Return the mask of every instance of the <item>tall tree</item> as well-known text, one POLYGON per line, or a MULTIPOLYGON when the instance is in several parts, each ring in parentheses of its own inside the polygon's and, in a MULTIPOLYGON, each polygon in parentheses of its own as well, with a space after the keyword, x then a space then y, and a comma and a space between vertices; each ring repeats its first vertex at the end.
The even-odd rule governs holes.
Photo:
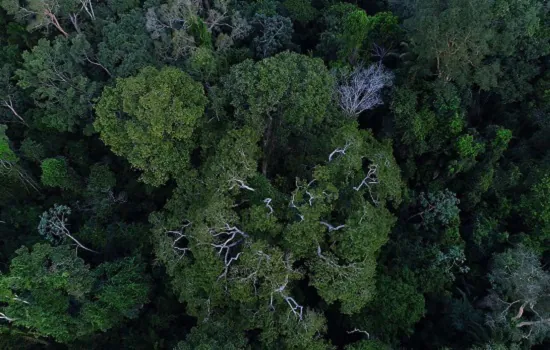
POLYGON ((94 125, 102 140, 118 155, 125 156, 134 167, 143 171, 142 181, 157 186, 163 184, 171 177, 178 177, 189 167, 190 153, 194 148, 198 130, 204 121, 204 110, 207 102, 202 86, 196 82, 187 74, 176 68, 167 67, 160 70, 150 67, 146 67, 133 77, 118 80, 115 87, 106 87, 96 107, 97 118, 94 125))

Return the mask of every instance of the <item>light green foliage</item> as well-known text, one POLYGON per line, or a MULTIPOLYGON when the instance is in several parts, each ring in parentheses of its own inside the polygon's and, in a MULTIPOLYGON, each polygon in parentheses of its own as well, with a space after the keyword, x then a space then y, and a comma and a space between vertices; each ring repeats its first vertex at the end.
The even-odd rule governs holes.
POLYGON ((156 186, 163 184, 171 177, 178 177, 189 166, 189 153, 193 147, 197 129, 202 124, 204 109, 207 102, 201 85, 193 81, 189 75, 175 68, 166 68, 159 70, 149 67, 142 70, 137 76, 118 80, 115 87, 106 87, 96 107, 97 118, 94 127, 100 132, 101 138, 116 154, 126 157, 134 167, 144 171, 141 178, 144 182, 156 186))
POLYGON ((41 39, 31 51, 24 52, 22 56, 24 61, 22 68, 16 71, 19 86, 26 89, 32 89, 31 97, 35 100, 36 105, 42 110, 38 112, 40 116, 39 121, 43 126, 61 131, 75 131, 76 127, 81 125, 88 120, 90 111, 90 104, 98 89, 98 83, 90 81, 84 73, 84 69, 78 64, 78 59, 70 53, 74 41, 60 37, 52 41, 41 39))
POLYGON ((346 38, 343 41, 343 46, 338 55, 343 58, 346 57, 352 62, 356 62, 358 51, 362 45, 370 28, 369 28, 371 24, 365 12, 361 10, 356 10, 346 15, 342 24, 342 38, 346 38))
POLYGON ((148 287, 139 263, 129 259, 104 264, 93 270, 67 246, 54 247, 43 244, 36 244, 31 250, 24 247, 19 249, 11 262, 9 273, 0 276, 0 297, 3 303, 2 313, 10 317, 14 326, 29 329, 34 336, 52 337, 59 341, 71 341, 79 337, 90 335, 94 332, 111 328, 126 317, 136 317, 135 310, 147 300, 148 287))
POLYGON ((327 29, 321 35, 319 44, 317 48, 327 57, 333 59, 338 58, 338 65, 352 64, 353 65, 360 64, 364 61, 370 59, 371 54, 374 44, 387 53, 392 51, 397 44, 400 33, 398 22, 398 18, 389 12, 379 12, 372 16, 367 15, 366 11, 352 4, 342 2, 329 7, 324 14, 324 19, 327 29))
POLYGON ((277 118, 288 127, 300 127, 312 123, 318 124, 324 119, 326 110, 330 97, 333 80, 320 60, 294 53, 286 52, 256 63, 246 61, 233 67, 229 76, 224 79, 225 84, 230 103, 235 109, 235 117, 248 124, 265 128, 271 119, 277 118))
POLYGON ((375 44, 389 52, 395 49, 400 38, 402 29, 400 27, 399 22, 399 18, 391 12, 379 12, 374 15, 369 17, 369 30, 367 34, 367 38, 368 42, 365 47, 375 44))
POLYGON ((511 130, 499 127, 498 129, 497 127, 495 138, 491 141, 491 146, 496 154, 501 154, 507 149, 508 145, 512 138, 512 132, 511 130))
POLYGON ((318 48, 321 52, 325 52, 327 56, 336 55, 338 59, 347 63, 349 61, 353 62, 359 58, 360 50, 368 32, 370 24, 365 12, 354 5, 347 3, 340 3, 330 7, 326 12, 324 18, 327 28, 325 32, 321 34, 321 41, 318 48))
POLYGON ((473 135, 462 135, 457 139, 457 143, 456 145, 458 154, 463 158, 474 158, 478 156, 484 149, 484 145, 482 143, 475 141, 473 135))
POLYGON ((216 57, 213 50, 209 47, 201 46, 192 51, 189 58, 187 62, 188 72, 202 81, 210 81, 217 76, 219 68, 217 64, 216 57))
POLYGON ((42 172, 41 179, 42 184, 49 187, 58 187, 64 190, 74 190, 78 185, 78 181, 74 172, 67 162, 65 158, 46 158, 41 163, 42 172))
MULTIPOLYGON (((197 175, 179 181, 180 186, 167 207, 168 213, 153 216, 156 236, 157 254, 166 265, 169 274, 173 276, 175 289, 193 314, 202 319, 208 318, 208 313, 238 307, 244 319, 249 320, 251 309, 258 313, 244 328, 264 327, 261 322, 280 322, 278 318, 304 322, 313 314, 301 308, 301 301, 293 293, 293 286, 304 277, 305 271, 298 262, 300 258, 308 266, 310 283, 327 303, 341 302, 341 311, 348 314, 356 313, 373 298, 375 285, 376 254, 384 243, 395 220, 386 207, 391 203, 397 205, 401 199, 401 180, 389 143, 380 143, 368 132, 358 130, 356 123, 351 123, 335 131, 332 148, 348 146, 345 153, 335 153, 327 163, 316 167, 311 181, 296 179, 293 190, 285 196, 256 173, 261 152, 256 145, 260 135, 248 129, 230 131, 212 148, 197 175), (225 248, 223 244, 230 244, 236 250, 225 248), (362 167, 366 160, 371 166, 362 167)), ((289 330, 278 330, 268 327, 263 330, 270 333, 269 339, 276 339, 289 330)))

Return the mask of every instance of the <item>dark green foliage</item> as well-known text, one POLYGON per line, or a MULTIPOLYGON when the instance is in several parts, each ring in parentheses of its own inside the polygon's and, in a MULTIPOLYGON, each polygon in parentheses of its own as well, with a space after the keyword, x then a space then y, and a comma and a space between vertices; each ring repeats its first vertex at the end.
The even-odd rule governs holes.
POLYGON ((110 22, 105 25, 102 30, 103 37, 98 47, 97 55, 98 61, 102 63, 115 77, 125 78, 135 74, 141 69, 154 64, 154 49, 150 38, 145 29, 145 20, 143 14, 140 10, 134 10, 126 14, 123 14, 117 22, 110 22))
POLYGON ((41 39, 32 50, 24 52, 22 56, 24 62, 21 69, 17 70, 18 84, 22 88, 31 90, 30 96, 34 99, 36 104, 40 109, 36 112, 39 116, 38 124, 61 131, 75 131, 76 127, 81 125, 90 120, 89 112, 92 98, 95 97, 99 84, 88 79, 82 66, 79 65, 78 60, 71 52, 74 41, 59 37, 52 41, 41 39))
POLYGON ((136 317, 136 312, 147 299, 148 290, 147 279, 138 261, 128 260, 121 260, 114 263, 106 263, 93 270, 67 246, 52 247, 44 244, 37 244, 30 250, 24 247, 18 250, 10 266, 9 273, 0 277, 1 296, 3 304, 2 314, 12 319, 11 323, 18 328, 27 329, 28 334, 37 336, 50 337, 62 342, 69 341, 88 335, 95 331, 111 328, 126 317, 136 317))
POLYGON ((292 23, 290 19, 278 15, 272 16, 267 16, 262 14, 258 14, 254 16, 252 23, 256 29, 257 35, 253 40, 252 44, 257 56, 263 58, 271 56, 289 47, 293 32, 292 23))

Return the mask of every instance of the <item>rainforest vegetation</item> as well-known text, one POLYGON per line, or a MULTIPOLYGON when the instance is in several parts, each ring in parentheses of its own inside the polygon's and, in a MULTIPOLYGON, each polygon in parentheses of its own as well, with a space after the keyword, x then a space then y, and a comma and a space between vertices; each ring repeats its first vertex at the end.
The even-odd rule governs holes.
POLYGON ((426 349, 513 350, 550 348, 550 3, 541 0, 149 0, 0 0, 0 349, 256 349, 361 350, 426 349))

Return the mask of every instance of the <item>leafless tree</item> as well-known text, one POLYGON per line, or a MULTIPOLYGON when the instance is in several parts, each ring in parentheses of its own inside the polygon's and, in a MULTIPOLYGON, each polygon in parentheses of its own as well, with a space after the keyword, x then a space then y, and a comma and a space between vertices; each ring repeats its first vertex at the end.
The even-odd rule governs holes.
POLYGON ((382 96, 382 89, 387 86, 392 86, 394 74, 385 68, 381 63, 375 63, 366 68, 359 66, 354 69, 349 75, 345 75, 342 83, 338 87, 339 102, 342 109, 348 116, 355 117, 365 111, 373 108, 383 103, 382 96))

